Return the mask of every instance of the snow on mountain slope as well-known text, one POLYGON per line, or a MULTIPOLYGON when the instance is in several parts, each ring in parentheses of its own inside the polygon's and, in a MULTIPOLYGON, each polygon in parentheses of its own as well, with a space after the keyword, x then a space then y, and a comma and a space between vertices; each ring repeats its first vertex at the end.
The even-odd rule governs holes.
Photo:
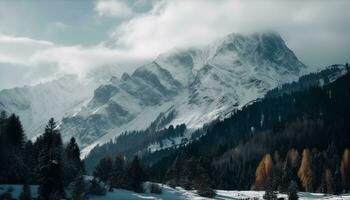
POLYGON ((219 117, 223 117, 226 111, 238 108, 262 96, 269 90, 281 84, 295 80, 306 70, 306 66, 298 60, 294 54, 286 45, 281 37, 275 33, 260 33, 246 36, 238 34, 231 34, 222 39, 205 46, 183 49, 176 49, 162 54, 152 62, 138 68, 131 75, 124 73, 120 79, 114 78, 107 84, 102 85, 95 90, 93 99, 78 114, 64 118, 61 128, 64 138, 75 136, 80 144, 85 147, 84 152, 88 152, 96 144, 103 143, 117 136, 124 131, 144 129, 162 113, 175 113, 174 119, 169 124, 175 124, 186 123, 187 127, 194 129, 219 117))
POLYGON ((67 115, 71 116, 80 111, 81 107, 87 104, 92 97, 94 89, 99 85, 102 84, 111 79, 112 75, 116 75, 120 72, 116 67, 110 66, 100 67, 89 72, 85 78, 81 79, 74 75, 66 75, 56 80, 51 81, 32 86, 27 86, 10 89, 7 89, 0 91, 0 111, 2 110, 19 115, 26 134, 29 139, 34 138, 43 132, 46 124, 51 117, 55 118, 56 121, 60 121, 63 117, 67 115))
POLYGON ((49 82, 36 85, 4 90, 0 91, 0 110, 4 110, 10 113, 15 113, 19 115, 25 131, 28 138, 32 138, 43 132, 43 129, 49 118, 53 117, 59 119, 69 112, 71 112, 85 102, 89 96, 91 97, 90 91, 92 90, 89 86, 81 83, 76 76, 68 75, 59 79, 49 82))

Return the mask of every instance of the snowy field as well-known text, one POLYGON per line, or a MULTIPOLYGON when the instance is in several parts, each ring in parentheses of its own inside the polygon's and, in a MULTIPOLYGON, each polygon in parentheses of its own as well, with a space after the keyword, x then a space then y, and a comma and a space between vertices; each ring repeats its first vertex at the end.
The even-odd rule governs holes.
MULTIPOLYGON (((129 200, 200 200, 211 199, 198 196, 195 191, 188 191, 181 188, 180 187, 174 188, 164 185, 162 185, 162 194, 158 194, 160 195, 150 193, 148 189, 149 183, 146 183, 146 192, 140 194, 125 190, 116 189, 112 192, 108 192, 105 196, 90 196, 89 200, 114 200, 118 199, 129 200)), ((262 200, 264 192, 252 191, 233 191, 217 190, 217 196, 213 199, 222 200, 249 200, 247 199, 262 200)), ((315 200, 319 199, 330 200, 350 200, 350 194, 343 195, 339 196, 300 192, 298 194, 300 200, 315 200)), ((4 193, 10 188, 12 188, 12 196, 17 199, 21 191, 22 187, 21 185, 0 185, 0 194, 4 193)), ((31 186, 32 192, 33 197, 37 197, 37 190, 38 186, 31 186)), ((279 194, 278 197, 281 197, 287 200, 287 196, 283 194, 279 194)))

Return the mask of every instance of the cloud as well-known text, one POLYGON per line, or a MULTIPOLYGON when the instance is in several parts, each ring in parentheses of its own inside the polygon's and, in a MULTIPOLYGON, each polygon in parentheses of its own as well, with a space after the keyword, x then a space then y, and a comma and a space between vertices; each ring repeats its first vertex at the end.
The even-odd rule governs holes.
POLYGON ((88 73, 97 68, 108 66, 113 66, 119 68, 120 74, 115 75, 120 75, 124 72, 130 72, 137 66, 145 61, 141 56, 134 57, 126 51, 121 51, 117 49, 112 49, 107 47, 102 44, 88 47, 80 46, 62 46, 48 41, 38 40, 22 37, 0 35, 0 70, 1 74, 0 89, 9 88, 14 85, 34 84, 54 79, 67 74, 75 74, 84 79, 88 73))
POLYGON ((29 60, 28 60, 31 55, 36 52, 38 52, 51 47, 53 46, 53 43, 52 43, 48 41, 39 40, 35 40, 30 38, 22 37, 9 36, 0 34, 0 62, 7 63, 17 64, 21 64, 25 65, 27 64, 29 60))
POLYGON ((114 17, 122 17, 129 16, 132 14, 132 10, 125 2, 117 0, 98 0, 96 3, 95 7, 95 11, 97 12, 99 16, 114 17))
POLYGON ((268 1, 232 0, 195 0, 177 1, 165 0, 156 3, 150 12, 137 16, 119 25, 111 32, 110 37, 118 48, 124 49, 136 55, 141 55, 153 57, 171 48, 205 44, 225 35, 234 32, 247 34, 260 31, 271 30, 279 32, 287 43, 306 64, 313 65, 325 65, 344 61, 349 48, 350 40, 347 36, 350 32, 350 28, 347 24, 350 14, 346 9, 350 3, 346 1, 280 1, 272 0, 268 1), (334 52, 338 49, 337 56, 334 52))
MULTIPOLYGON (((350 1, 282 1, 272 0, 268 1, 242 0, 156 0, 149 1, 138 0, 131 3, 127 1, 115 0, 98 0, 93 5, 90 15, 95 11, 100 18, 108 16, 108 20, 98 20, 98 29, 85 29, 68 36, 76 40, 91 32, 104 32, 106 36, 105 41, 97 42, 97 45, 85 46, 78 44, 67 46, 48 41, 29 38, 0 33, 0 70, 1 74, 0 89, 16 83, 11 80, 11 74, 20 74, 25 77, 23 83, 33 83, 42 80, 48 80, 69 73, 73 73, 83 77, 91 70, 108 65, 118 66, 121 73, 140 64, 153 59, 159 54, 174 47, 184 47, 207 44, 232 32, 247 34, 258 31, 271 30, 279 32, 285 40, 287 44, 305 64, 323 66, 336 63, 343 63, 347 61, 350 48, 350 27, 348 23, 350 16, 348 9, 350 1), (103 23, 112 23, 112 31, 110 25, 105 27, 103 23), (6 79, 9 84, 5 85, 6 79)), ((51 22, 49 28, 60 37, 75 26, 62 23, 56 19, 51 22)), ((93 27, 90 23, 85 23, 84 27, 93 27)))

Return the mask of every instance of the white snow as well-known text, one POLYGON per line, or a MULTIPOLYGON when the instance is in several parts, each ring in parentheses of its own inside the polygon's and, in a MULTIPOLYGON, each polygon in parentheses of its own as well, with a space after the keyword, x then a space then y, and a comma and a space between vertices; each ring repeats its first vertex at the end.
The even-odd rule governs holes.
MULTIPOLYGON (((160 55, 154 62, 142 66, 136 70, 137 75, 133 74, 121 80, 115 80, 110 84, 119 90, 103 106, 91 104, 76 115, 86 118, 95 114, 100 114, 106 118, 107 126, 102 134, 93 136, 94 140, 90 143, 83 143, 83 156, 87 155, 91 149, 97 145, 105 143, 116 137, 125 131, 139 130, 147 128, 157 117, 161 112, 166 114, 172 108, 176 110, 176 115, 169 125, 176 125, 184 123, 190 130, 199 128, 215 119, 227 117, 227 113, 235 109, 239 109, 251 102, 264 96, 268 90, 287 82, 295 81, 307 69, 291 52, 283 43, 276 51, 275 62, 263 56, 258 49, 266 45, 262 38, 265 34, 245 36, 237 34, 232 34, 222 39, 205 46, 186 49, 175 49, 160 55), (108 106, 111 102, 115 102, 128 112, 125 116, 118 113, 118 117, 124 117, 125 121, 112 122, 107 110, 108 106), (159 80, 160 85, 173 93, 174 97, 152 86, 155 76, 159 80), (151 93, 159 102, 155 105, 147 105, 153 102, 146 102, 142 99, 151 93), (174 80, 181 84, 181 87, 175 86, 174 80), (164 75, 165 70, 170 76, 164 75), (280 61, 280 65, 276 63, 280 61)), ((70 134, 76 134, 89 139, 90 130, 76 124, 66 128, 70 134)), ((279 37, 272 34, 267 36, 280 43, 279 37)), ((94 128, 100 124, 92 125, 94 128)))
MULTIPOLYGON (((105 196, 91 196, 89 200, 112 200, 116 199, 135 200, 149 199, 156 200, 202 200, 211 199, 199 196, 194 190, 185 190, 180 187, 172 188, 166 185, 161 184, 162 188, 162 194, 155 194, 151 193, 146 189, 146 190, 145 193, 136 193, 126 190, 116 189, 112 192, 108 192, 105 196)), ((264 191, 236 191, 220 190, 216 190, 217 195, 212 199, 223 200, 242 200, 250 199, 263 200, 264 191)), ((298 192, 299 200, 316 200, 320 199, 329 200, 350 200, 350 194, 338 195, 340 196, 332 195, 328 195, 316 193, 312 193, 298 192)), ((287 194, 278 194, 278 197, 281 197, 287 200, 287 194)), ((146 187, 148 187, 149 183, 145 183, 146 187)))
MULTIPOLYGON (((146 182, 144 185, 145 189, 145 193, 136 193, 131 191, 119 189, 115 189, 111 192, 107 192, 106 196, 90 196, 89 199, 92 200, 114 200, 118 199, 129 200, 140 200, 144 199, 159 200, 200 200, 211 199, 209 198, 201 197, 193 190, 186 190, 180 187, 173 188, 163 184, 159 184, 162 189, 162 194, 156 194, 150 193, 149 188, 150 183, 146 182)), ((250 198, 251 199, 255 198, 258 200, 263 200, 264 191, 240 191, 220 190, 216 190, 217 195, 212 199, 223 200, 241 200, 250 198)), ((350 194, 334 195, 329 195, 318 193, 314 193, 298 192, 299 200, 350 200, 350 194)), ((0 184, 0 195, 6 192, 11 188, 11 193, 13 198, 18 198, 22 190, 22 185, 16 185, 0 184)), ((38 195, 38 185, 31 185, 31 191, 32 197, 36 198, 38 195)), ((287 199, 287 195, 283 194, 278 194, 278 197, 281 197, 287 199)))

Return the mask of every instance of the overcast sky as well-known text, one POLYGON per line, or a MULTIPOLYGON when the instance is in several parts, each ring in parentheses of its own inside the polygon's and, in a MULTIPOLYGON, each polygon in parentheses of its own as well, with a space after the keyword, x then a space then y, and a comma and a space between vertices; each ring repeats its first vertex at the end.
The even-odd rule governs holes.
POLYGON ((0 89, 9 88, 51 80, 66 74, 78 74, 81 78, 89 71, 95 68, 112 65, 119 67, 121 72, 130 71, 130 67, 152 60, 160 53, 172 48, 204 44, 233 32, 246 34, 267 30, 279 32, 288 45, 305 64, 311 66, 323 66, 336 63, 348 62, 350 55, 350 1, 344 0, 304 1, 270 0, 272 1, 234 0, 93 0, 57 0, 53 1, 37 0, 0 0, 0 89))

